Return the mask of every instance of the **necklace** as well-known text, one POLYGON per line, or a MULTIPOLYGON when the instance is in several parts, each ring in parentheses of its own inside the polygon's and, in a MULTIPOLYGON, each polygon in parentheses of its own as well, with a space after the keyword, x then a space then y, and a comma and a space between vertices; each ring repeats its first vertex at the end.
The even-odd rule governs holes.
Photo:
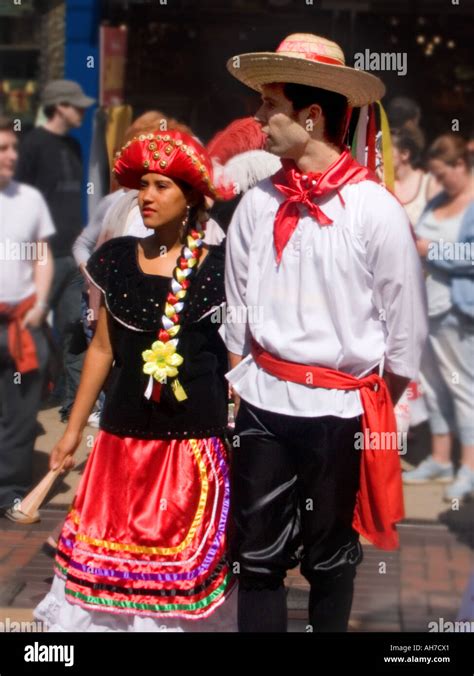
POLYGON ((164 312, 161 319, 162 327, 158 333, 158 340, 154 341, 150 348, 142 353, 144 363, 142 371, 150 377, 145 394, 146 398, 159 402, 162 387, 171 378, 171 387, 175 397, 179 402, 187 399, 187 394, 177 378, 179 367, 183 364, 184 358, 178 353, 179 333, 181 329, 180 318, 188 294, 191 281, 195 274, 202 252, 204 241, 204 229, 200 223, 196 222, 194 227, 190 230, 176 263, 165 303, 164 312))

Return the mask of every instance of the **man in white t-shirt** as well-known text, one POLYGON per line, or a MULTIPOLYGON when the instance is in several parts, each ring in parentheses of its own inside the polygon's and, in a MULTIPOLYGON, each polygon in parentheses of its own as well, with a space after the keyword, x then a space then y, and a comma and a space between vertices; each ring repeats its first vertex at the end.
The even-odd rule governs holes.
POLYGON ((228 60, 228 70, 238 79, 262 94, 262 104, 256 115, 268 137, 266 149, 281 157, 282 169, 247 192, 237 207, 227 234, 226 272, 227 318, 224 335, 232 369, 227 375, 235 394, 236 417, 231 468, 231 555, 239 581, 239 630, 245 632, 286 631, 287 619, 284 580, 287 570, 301 563, 301 571, 310 584, 309 622, 314 632, 346 631, 350 614, 355 574, 362 557, 360 534, 384 550, 398 547, 395 525, 404 516, 398 441, 393 405, 417 371, 427 327, 422 273, 406 215, 400 205, 370 170, 357 163, 343 143, 350 108, 380 100, 385 88, 377 76, 345 66, 343 52, 336 43, 311 34, 295 34, 284 39, 275 54, 267 52, 241 55, 228 60))
POLYGON ((0 512, 9 519, 25 524, 35 520, 23 514, 17 507, 30 486, 32 475, 32 461, 36 431, 36 418, 40 403, 48 359, 48 346, 43 327, 48 309, 47 300, 53 273, 53 264, 47 241, 55 230, 47 205, 38 190, 13 180, 18 157, 16 134, 11 120, 0 117, 0 512))

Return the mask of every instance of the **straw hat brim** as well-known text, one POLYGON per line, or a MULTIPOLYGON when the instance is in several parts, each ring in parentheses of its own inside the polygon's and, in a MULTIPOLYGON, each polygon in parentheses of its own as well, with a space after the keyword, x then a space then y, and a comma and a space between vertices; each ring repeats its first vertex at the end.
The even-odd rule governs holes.
POLYGON ((385 86, 379 78, 369 73, 346 66, 332 65, 311 61, 304 58, 292 57, 272 52, 260 52, 244 54, 229 59, 226 65, 229 71, 235 78, 256 91, 261 92, 261 85, 277 82, 301 84, 316 87, 335 92, 347 97, 349 105, 353 107, 358 107, 381 99, 385 92, 385 86), (238 58, 238 65, 234 65, 238 58))

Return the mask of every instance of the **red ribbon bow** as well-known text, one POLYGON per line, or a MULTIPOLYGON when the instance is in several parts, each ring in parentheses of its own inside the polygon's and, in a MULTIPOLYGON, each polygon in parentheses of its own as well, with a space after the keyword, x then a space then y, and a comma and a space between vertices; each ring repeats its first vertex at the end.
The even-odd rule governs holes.
MULTIPOLYGON (((302 175, 296 164, 291 160, 282 159, 282 169, 272 177, 273 186, 288 198, 280 206, 277 212, 274 225, 274 240, 277 262, 280 262, 283 251, 291 236, 296 228, 300 215, 298 204, 304 205, 310 214, 322 226, 329 225, 333 222, 313 200, 323 197, 349 183, 356 183, 366 180, 378 181, 376 175, 366 167, 362 166, 351 157, 350 152, 346 148, 337 160, 333 163, 322 173, 308 173, 302 175)), ((338 194, 343 204, 342 196, 338 194)))

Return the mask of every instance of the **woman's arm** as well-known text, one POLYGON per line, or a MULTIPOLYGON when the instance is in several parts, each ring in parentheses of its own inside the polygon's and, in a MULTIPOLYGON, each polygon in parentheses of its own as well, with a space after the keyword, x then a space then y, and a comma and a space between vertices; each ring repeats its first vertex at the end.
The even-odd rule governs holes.
POLYGON ((93 407, 110 371, 113 360, 113 353, 108 328, 107 310, 101 302, 96 332, 87 351, 79 386, 65 433, 57 445, 53 448, 50 459, 50 469, 56 469, 65 461, 63 469, 68 469, 74 466, 73 455, 79 445, 82 438, 82 433, 93 407))

